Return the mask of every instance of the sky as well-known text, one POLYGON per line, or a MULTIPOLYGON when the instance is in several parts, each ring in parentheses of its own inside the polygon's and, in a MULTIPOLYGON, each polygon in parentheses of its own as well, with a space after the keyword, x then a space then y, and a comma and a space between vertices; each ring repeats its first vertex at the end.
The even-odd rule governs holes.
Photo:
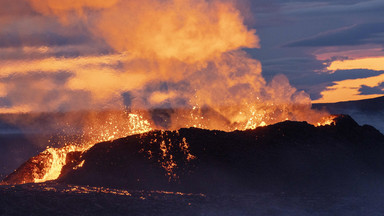
POLYGON ((287 76, 292 85, 309 93, 313 102, 335 102, 371 98, 383 95, 383 74, 384 68, 383 64, 384 22, 382 14, 384 10, 384 0, 357 1, 336 0, 330 1, 277 1, 253 1, 252 9, 256 17, 255 27, 261 40, 261 48, 255 51, 251 51, 252 55, 259 59, 263 65, 263 74, 267 79, 277 74, 281 73, 287 76), (260 4, 262 8, 257 9, 260 4))
POLYGON ((269 101, 272 97, 283 102, 285 95, 293 101, 321 103, 366 99, 384 95, 384 15, 384 0, 325 0, 321 1, 259 0, 206 0, 143 0, 139 2, 131 0, 61 0, 0 0, 0 112, 60 111, 77 109, 108 108, 115 106, 136 106, 153 107, 182 106, 194 104, 223 105, 221 101, 226 101, 225 105, 255 100, 269 101))

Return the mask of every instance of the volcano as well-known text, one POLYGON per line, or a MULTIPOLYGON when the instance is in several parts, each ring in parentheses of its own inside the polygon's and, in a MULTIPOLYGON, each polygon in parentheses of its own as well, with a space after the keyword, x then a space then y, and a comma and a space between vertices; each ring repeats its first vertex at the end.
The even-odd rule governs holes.
MULTIPOLYGON (((384 135, 370 125, 359 126, 351 117, 339 114, 331 125, 316 127, 305 122, 287 121, 251 130, 227 132, 194 128, 185 128, 175 131, 153 131, 106 142, 101 142, 84 152, 72 152, 67 155, 66 164, 56 182, 65 184, 86 185, 137 190, 155 190, 178 191, 195 193, 272 192, 327 192, 348 193, 381 187, 384 179, 384 135)), ((42 153, 29 160, 3 180, 3 184, 19 184, 30 180, 36 173, 42 175, 46 168, 43 164, 52 156, 46 153, 42 153)))

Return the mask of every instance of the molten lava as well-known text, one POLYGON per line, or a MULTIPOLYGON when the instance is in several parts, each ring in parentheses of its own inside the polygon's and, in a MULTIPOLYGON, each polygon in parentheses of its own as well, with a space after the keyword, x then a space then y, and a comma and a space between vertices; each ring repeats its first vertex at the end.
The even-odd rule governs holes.
MULTIPOLYGON (((66 165, 68 153, 75 152, 84 152, 91 148, 94 144, 132 135, 137 134, 142 134, 154 130, 149 120, 144 119, 141 115, 129 113, 125 113, 125 119, 121 115, 109 115, 104 123, 87 128, 88 133, 83 135, 88 140, 82 144, 74 143, 67 143, 63 148, 48 148, 40 154, 49 156, 39 163, 44 163, 44 169, 31 171, 33 176, 33 182, 38 183, 57 179, 60 175, 63 167, 66 165)), ((173 140, 167 135, 167 131, 161 131, 161 133, 157 138, 150 141, 151 144, 159 144, 162 160, 159 162, 166 172, 170 180, 179 178, 174 174, 173 170, 179 166, 173 159, 173 155, 169 152, 172 145, 179 145, 183 152, 186 162, 195 159, 195 156, 190 153, 188 143, 185 138, 175 139, 183 141, 179 143, 173 143, 173 140)), ((249 110, 250 116, 241 116, 248 112, 239 112, 239 119, 243 119, 242 123, 230 124, 225 127, 229 131, 254 129, 258 127, 266 126, 268 122, 274 122, 272 117, 264 115, 268 112, 264 110, 257 111, 253 106, 249 110)), ((217 128, 208 128, 205 123, 206 119, 195 108, 190 111, 190 122, 186 124, 195 127, 200 127, 213 130, 217 128)), ((323 126, 332 124, 334 116, 323 116, 317 122, 313 123, 316 126, 323 126)), ((74 168, 77 169, 82 167, 85 162, 84 160, 74 168)), ((150 158, 153 153, 148 150, 147 154, 150 158)), ((23 182, 27 183, 28 181, 23 182)))
MULTIPOLYGON (((92 127, 88 128, 91 130, 89 134, 85 134, 84 136, 89 136, 88 141, 79 145, 74 143, 67 143, 67 145, 61 148, 47 148, 42 154, 50 155, 49 159, 43 161, 47 170, 43 176, 39 175, 35 173, 33 182, 38 183, 57 179, 60 175, 62 169, 66 163, 67 154, 73 152, 83 152, 89 149, 95 144, 100 142, 109 141, 114 139, 131 135, 136 134, 144 133, 152 130, 150 123, 141 116, 137 114, 131 114, 130 112, 125 120, 126 121, 122 120, 123 124, 115 118, 110 117, 108 121, 100 127, 96 129, 92 127)), ((85 162, 83 161, 75 168, 81 167, 85 162)))
POLYGON ((155 134, 155 138, 149 140, 149 143, 142 143, 143 147, 141 151, 146 153, 150 159, 156 154, 149 149, 145 149, 150 145, 159 145, 160 152, 156 157, 161 159, 158 162, 161 166, 166 172, 167 176, 169 177, 169 181, 178 179, 178 175, 173 171, 178 168, 179 164, 174 159, 174 154, 171 149, 178 146, 181 151, 181 155, 183 156, 183 160, 189 162, 192 160, 196 159, 196 156, 192 155, 189 149, 189 145, 185 137, 181 137, 178 130, 175 131, 175 133, 169 131, 165 131, 161 130, 159 134, 155 134))

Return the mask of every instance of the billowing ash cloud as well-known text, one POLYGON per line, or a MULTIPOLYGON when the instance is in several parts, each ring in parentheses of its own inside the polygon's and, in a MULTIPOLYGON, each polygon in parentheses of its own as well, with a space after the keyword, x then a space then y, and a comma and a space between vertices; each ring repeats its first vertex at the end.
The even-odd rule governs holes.
POLYGON ((185 126, 195 126, 194 120, 200 122, 198 126, 225 129, 229 124, 231 128, 244 128, 246 124, 258 125, 264 123, 271 123, 288 119, 315 122, 322 116, 310 110, 310 97, 303 92, 297 92, 283 75, 274 78, 270 83, 266 83, 261 74, 262 69, 260 62, 249 57, 241 48, 259 48, 259 39, 253 30, 248 29, 240 12, 231 0, 140 0, 113 0, 109 1, 99 0, 29 0, 30 4, 36 12, 49 17, 56 17, 65 26, 81 22, 96 39, 107 43, 118 54, 110 60, 102 59, 107 63, 114 62, 112 68, 105 69, 99 65, 94 67, 85 59, 73 60, 63 64, 60 60, 52 59, 55 65, 45 65, 46 69, 77 64, 78 68, 61 68, 74 74, 65 83, 67 88, 73 91, 86 91, 92 94, 92 104, 125 104, 135 109, 148 108, 158 109, 165 108, 184 108, 196 110, 196 113, 184 115, 181 111, 172 111, 167 120, 172 121, 172 127, 185 126))
POLYGON ((74 14, 88 24, 94 34, 107 41, 118 52, 128 52, 138 58, 164 60, 173 59, 189 63, 208 60, 218 56, 222 53, 244 47, 253 48, 258 46, 258 39, 254 34, 254 30, 247 30, 239 11, 235 9, 231 3, 218 1, 208 2, 204 0, 169 0, 165 1, 153 0, 136 1, 130 0, 99 1, 87 0, 74 1, 68 0, 58 2, 51 0, 30 0, 33 7, 38 11, 46 15, 57 15, 65 23, 70 22, 74 14))
POLYGON ((25 104, 31 104, 30 109, 43 111, 52 110, 61 111, 71 109, 85 109, 91 100, 89 93, 81 91, 76 91, 66 88, 66 82, 71 78, 72 74, 64 71, 59 71, 54 73, 35 73, 19 74, 6 77, 0 78, 0 83, 3 84, 7 93, 6 102, 8 103, 3 103, 3 106, 8 107, 21 107, 25 104), (41 106, 45 106, 43 110, 41 106))

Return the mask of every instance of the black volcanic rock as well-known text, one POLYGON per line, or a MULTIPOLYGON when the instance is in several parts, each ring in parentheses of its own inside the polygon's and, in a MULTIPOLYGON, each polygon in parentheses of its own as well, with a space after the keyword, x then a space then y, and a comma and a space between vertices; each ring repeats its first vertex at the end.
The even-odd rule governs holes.
POLYGON ((384 97, 377 97, 379 98, 368 99, 356 101, 351 101, 334 103, 330 103, 312 104, 312 109, 322 110, 326 110, 332 114, 341 114, 339 113, 347 114, 353 117, 353 119, 357 121, 360 125, 367 124, 372 125, 383 133, 384 133, 384 97))
POLYGON ((329 126, 315 127, 304 122, 296 122, 288 121, 252 130, 228 132, 204 130, 195 128, 183 129, 176 131, 155 131, 140 135, 135 135, 109 142, 99 143, 83 154, 76 153, 67 157, 70 162, 64 168, 58 181, 62 183, 115 187, 119 187, 137 190, 167 190, 191 192, 232 192, 236 191, 281 192, 303 192, 307 191, 328 192, 355 192, 369 188, 373 190, 384 182, 384 135, 372 127, 368 126, 359 126, 351 117, 341 115, 335 119, 335 124, 329 126), (84 161, 83 167, 77 166, 84 161))

